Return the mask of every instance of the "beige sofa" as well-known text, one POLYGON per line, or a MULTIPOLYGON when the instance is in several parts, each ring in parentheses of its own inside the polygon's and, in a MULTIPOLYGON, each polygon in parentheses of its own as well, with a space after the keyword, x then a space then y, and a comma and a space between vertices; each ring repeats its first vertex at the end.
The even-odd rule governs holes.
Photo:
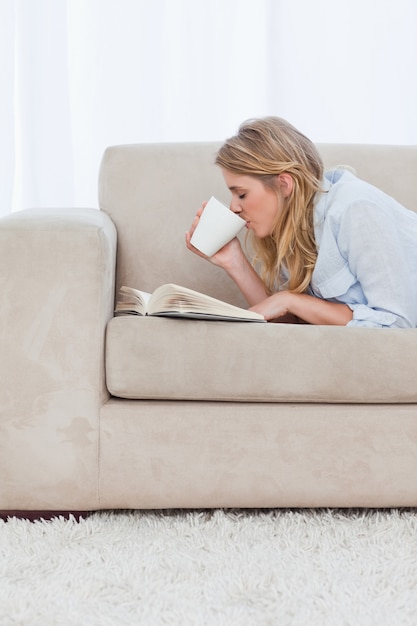
MULTIPOLYGON (((392 330, 294 325, 214 322, 142 317, 113 317, 115 289, 125 284, 151 291, 162 283, 175 282, 245 306, 232 282, 218 269, 187 251, 183 236, 202 201, 213 194, 226 203, 229 195, 218 169, 212 164, 217 144, 135 145, 108 148, 100 168, 99 193, 101 210, 89 209, 26 210, 0 219, 1 288, 0 393, 0 510, 87 510, 127 508, 282 507, 388 507, 417 505, 417 330, 392 330)), ((360 176, 384 189, 411 208, 417 209, 417 147, 319 145, 326 165, 350 164, 360 176)))

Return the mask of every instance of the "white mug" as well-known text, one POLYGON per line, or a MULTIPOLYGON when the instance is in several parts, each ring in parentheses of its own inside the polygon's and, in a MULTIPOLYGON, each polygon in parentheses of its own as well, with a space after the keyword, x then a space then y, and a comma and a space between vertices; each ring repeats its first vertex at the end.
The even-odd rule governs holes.
POLYGON ((212 196, 204 209, 197 225, 190 240, 192 245, 208 257, 213 256, 216 252, 237 235, 244 226, 246 222, 236 214, 212 196))

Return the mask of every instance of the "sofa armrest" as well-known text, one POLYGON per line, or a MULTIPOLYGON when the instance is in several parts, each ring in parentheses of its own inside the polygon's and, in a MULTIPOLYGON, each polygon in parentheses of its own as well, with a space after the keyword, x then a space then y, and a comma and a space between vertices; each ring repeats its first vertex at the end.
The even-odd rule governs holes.
POLYGON ((101 404, 107 400, 108 393, 105 387, 104 346, 106 324, 113 313, 115 276, 116 230, 110 218, 102 212, 94 209, 59 209, 55 210, 27 210, 12 214, 0 220, 0 355, 0 509, 76 509, 91 508, 97 494, 98 417, 101 404), (31 493, 30 484, 36 482, 32 501, 27 503, 27 494, 31 493), (56 484, 63 486, 60 494, 56 493, 56 484), (86 470, 92 481, 85 481, 86 470))

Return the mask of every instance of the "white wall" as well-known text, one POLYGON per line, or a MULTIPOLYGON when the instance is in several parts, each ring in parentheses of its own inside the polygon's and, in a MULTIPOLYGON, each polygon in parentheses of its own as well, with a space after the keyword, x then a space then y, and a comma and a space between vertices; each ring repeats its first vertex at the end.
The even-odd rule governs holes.
POLYGON ((97 175, 103 149, 110 144, 162 141, 221 140, 235 132, 240 122, 249 117, 273 114, 285 117, 316 141, 417 144, 417 82, 415 78, 417 55, 417 2, 409 0, 190 0, 0 0, 0 58, 4 95, 0 103, 1 159, 0 213, 29 206, 97 206, 97 175))

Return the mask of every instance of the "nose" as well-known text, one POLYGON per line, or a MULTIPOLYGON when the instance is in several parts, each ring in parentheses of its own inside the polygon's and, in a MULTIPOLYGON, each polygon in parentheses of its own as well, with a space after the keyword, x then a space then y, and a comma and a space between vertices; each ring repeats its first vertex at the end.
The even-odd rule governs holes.
POLYGON ((242 212, 242 209, 238 200, 239 199, 232 199, 230 203, 230 210, 233 212, 238 214, 242 212))

